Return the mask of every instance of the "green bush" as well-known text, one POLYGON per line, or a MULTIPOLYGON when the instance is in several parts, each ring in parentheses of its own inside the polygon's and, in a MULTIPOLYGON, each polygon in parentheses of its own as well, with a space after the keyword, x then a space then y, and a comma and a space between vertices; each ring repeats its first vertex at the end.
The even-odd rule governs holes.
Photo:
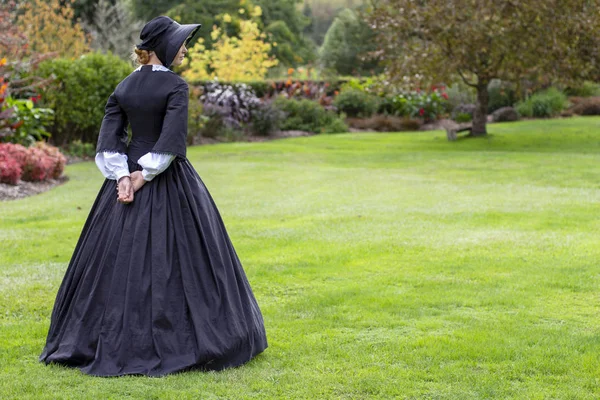
POLYGON ((338 133, 347 132, 348 128, 344 121, 334 112, 326 110, 320 105, 313 101, 304 99, 298 100, 290 99, 280 96, 273 103, 274 107, 284 112, 286 116, 283 121, 281 127, 282 130, 298 130, 319 133, 338 133))
POLYGON ((565 94, 568 96, 587 97, 600 96, 600 84, 594 82, 586 81, 579 85, 570 87, 565 90, 565 94))
POLYGON ((497 110, 504 107, 512 107, 517 101, 517 95, 513 84, 495 79, 490 82, 488 86, 489 99, 488 102, 488 113, 492 113, 497 110))
POLYGON ((546 118, 555 116, 561 113, 568 105, 568 100, 566 94, 555 88, 551 88, 538 92, 534 94, 526 100, 521 102, 516 105, 517 112, 524 117, 529 117, 546 118))
POLYGON ((472 120, 472 115, 468 113, 460 113, 453 119, 458 123, 464 123, 471 122, 472 120))
POLYGON ((132 72, 132 66, 116 56, 97 53, 91 53, 74 60, 66 59, 56 59, 45 61, 39 65, 39 75, 43 77, 54 77, 54 84, 45 89, 42 94, 43 103, 55 111, 54 123, 51 129, 53 141, 58 144, 65 144, 78 139, 83 142, 96 143, 100 127, 104 114, 104 109, 108 98, 118 83, 132 72))
POLYGON ((344 88, 340 94, 335 99, 333 104, 337 107, 338 110, 345 113, 350 117, 369 117, 377 111, 378 107, 378 102, 376 97, 365 92, 359 89, 349 88, 344 88))
POLYGON ((4 99, 6 109, 5 114, 10 114, 11 120, 13 120, 13 133, 2 138, 2 141, 10 142, 20 144, 25 146, 29 146, 38 141, 44 140, 50 136, 46 128, 51 126, 53 118, 53 110, 48 108, 40 108, 36 107, 35 102, 38 98, 22 99, 15 99, 9 96, 4 99), (9 112, 10 108, 13 112, 9 112))
POLYGON ((476 103, 477 99, 476 93, 474 89, 465 83, 461 81, 457 81, 450 86, 446 88, 446 92, 448 95, 448 105, 449 111, 453 110, 457 107, 464 104, 472 104, 476 103))
POLYGON ((267 136, 276 131, 279 130, 284 118, 284 113, 269 103, 262 103, 252 110, 251 121, 249 125, 249 129, 252 134, 262 136, 267 136))
POLYGON ((95 147, 96 147, 95 143, 85 143, 78 139, 71 142, 64 148, 64 152, 69 155, 84 159, 94 158, 95 154, 95 147))
POLYGON ((188 125, 187 144, 190 145, 194 144, 194 140, 201 132, 207 119, 207 118, 203 113, 203 104, 198 97, 194 95, 194 90, 191 90, 188 108, 188 125))

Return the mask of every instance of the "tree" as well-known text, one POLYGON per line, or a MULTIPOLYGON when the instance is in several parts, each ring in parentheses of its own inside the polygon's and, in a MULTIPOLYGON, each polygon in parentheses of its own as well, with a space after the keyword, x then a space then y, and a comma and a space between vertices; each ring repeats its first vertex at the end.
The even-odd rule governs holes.
POLYGON ((316 57, 316 52, 315 45, 305 36, 303 32, 306 26, 310 24, 310 19, 301 12, 298 7, 299 0, 280 0, 276 1, 268 0, 253 0, 257 5, 261 7, 262 11, 260 18, 264 31, 268 36, 268 42, 277 46, 272 46, 271 54, 280 61, 281 64, 294 67, 314 61, 316 57))
POLYGON ((96 50, 101 50, 105 52, 110 52, 119 56, 124 59, 128 59, 131 53, 134 44, 139 42, 139 34, 143 27, 144 23, 140 21, 136 21, 130 10, 124 1, 120 0, 101 0, 96 3, 95 12, 92 20, 87 21, 84 25, 91 33, 92 39, 92 47, 96 50))
POLYGON ((180 3, 180 1, 176 0, 131 0, 131 5, 135 15, 137 17, 148 21, 155 17, 165 14, 168 10, 180 3))
POLYGON ((229 36, 237 36, 240 31, 240 21, 252 18, 257 6, 261 8, 261 13, 255 20, 260 30, 267 34, 266 41, 272 44, 271 49, 271 55, 278 59, 285 65, 292 66, 309 62, 315 60, 315 49, 311 42, 303 36, 303 28, 310 22, 296 7, 298 0, 215 0, 199 2, 195 0, 185 0, 169 10, 167 14, 181 23, 201 23, 204 27, 198 32, 198 37, 204 39, 206 47, 210 49, 212 44, 210 36, 214 25, 224 29, 229 36), (223 23, 222 15, 229 14, 233 20, 229 23, 223 23))
MULTIPOLYGON (((230 37, 223 28, 214 27, 211 36, 214 41, 212 49, 207 49, 202 38, 193 47, 187 62, 189 68, 183 72, 183 76, 192 80, 217 78, 223 81, 251 81, 264 79, 268 69, 276 65, 278 61, 269 55, 272 46, 264 41, 265 35, 261 33, 256 22, 248 20, 241 20, 239 37, 230 37)), ((233 21, 229 15, 225 13, 224 18, 225 23, 233 21)))
POLYGON ((202 28, 198 31, 197 38, 203 38, 207 48, 210 49, 212 44, 211 37, 213 26, 223 26, 228 36, 236 36, 239 32, 239 22, 252 14, 254 10, 254 6, 250 1, 244 0, 213 0, 209 1, 185 0, 169 10, 166 14, 182 24, 193 23, 202 23, 202 28), (222 16, 226 14, 230 15, 231 21, 223 23, 222 16))
POLYGON ((566 81, 578 81, 591 75, 597 68, 599 58, 597 50, 600 43, 600 0, 429 0, 425 1, 407 0, 371 0, 370 22, 379 35, 378 40, 380 54, 386 63, 388 75, 396 81, 424 86, 430 84, 461 79, 477 91, 477 107, 474 116, 472 134, 477 136, 486 134, 488 85, 493 78, 516 82, 522 79, 543 78, 566 81))
POLYGON ((30 52, 42 53, 57 52, 60 56, 75 58, 89 51, 89 37, 78 22, 73 22, 74 17, 73 0, 66 0, 62 3, 58 0, 32 0, 22 4, 22 12, 18 18, 18 23, 22 28, 29 40, 29 48, 30 52))
POLYGON ((370 28, 366 22, 359 18, 356 12, 351 9, 345 9, 340 12, 327 32, 323 45, 320 50, 319 54, 321 62, 326 69, 331 69, 342 75, 361 75, 370 72, 377 68, 377 60, 369 59, 369 53, 376 50, 375 34, 370 28))

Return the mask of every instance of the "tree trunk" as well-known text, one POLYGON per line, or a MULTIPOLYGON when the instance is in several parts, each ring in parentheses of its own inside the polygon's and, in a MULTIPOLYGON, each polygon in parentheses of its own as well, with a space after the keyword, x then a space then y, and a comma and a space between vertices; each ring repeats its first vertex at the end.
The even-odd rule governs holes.
POLYGON ((487 134, 486 123, 487 125, 487 111, 489 99, 488 86, 488 82, 480 82, 477 88, 477 103, 475 111, 473 116, 472 131, 471 136, 483 136, 487 134))

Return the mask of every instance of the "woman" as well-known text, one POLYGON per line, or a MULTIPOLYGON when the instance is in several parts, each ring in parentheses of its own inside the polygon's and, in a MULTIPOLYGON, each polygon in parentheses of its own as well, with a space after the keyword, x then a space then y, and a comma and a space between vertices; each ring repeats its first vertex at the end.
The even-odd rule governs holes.
POLYGON ((162 15, 144 26, 136 50, 141 66, 119 83, 107 102, 97 147, 96 163, 106 178, 85 225, 56 298, 46 345, 40 357, 41 361, 77 367, 87 374, 102 376, 137 374, 157 376, 193 368, 216 370, 239 365, 249 360, 267 347, 263 318, 215 204, 203 182, 186 158, 188 84, 169 69, 172 65, 180 65, 187 50, 186 45, 199 28, 200 24, 182 25, 162 15), (128 144, 127 125, 132 127, 132 137, 128 144), (118 194, 115 199, 115 180, 118 194))

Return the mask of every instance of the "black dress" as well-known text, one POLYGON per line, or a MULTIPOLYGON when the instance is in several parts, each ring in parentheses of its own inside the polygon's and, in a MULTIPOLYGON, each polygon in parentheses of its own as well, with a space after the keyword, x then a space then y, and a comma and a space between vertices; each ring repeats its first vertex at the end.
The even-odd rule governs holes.
POLYGON ((188 83, 172 72, 152 72, 152 66, 142 66, 119 84, 108 101, 98 144, 97 151, 115 151, 127 154, 130 171, 142 169, 134 161, 149 151, 177 155, 167 169, 142 187, 131 204, 117 203, 115 180, 105 180, 88 217, 57 295, 46 344, 39 360, 77 367, 87 374, 103 376, 138 374, 157 376, 194 368, 216 370, 243 364, 266 348, 267 342, 262 315, 216 206, 204 184, 185 156, 188 94, 188 83), (126 129, 129 122, 134 136, 128 145, 126 129))

